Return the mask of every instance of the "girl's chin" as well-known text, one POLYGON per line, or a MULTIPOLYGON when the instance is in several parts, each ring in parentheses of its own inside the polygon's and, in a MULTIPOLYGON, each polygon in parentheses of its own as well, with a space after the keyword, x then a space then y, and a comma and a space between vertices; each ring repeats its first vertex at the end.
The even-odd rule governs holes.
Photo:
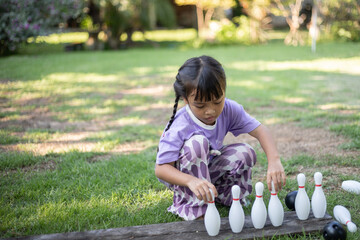
POLYGON ((206 119, 202 121, 204 124, 209 125, 214 125, 215 124, 215 120, 217 119, 214 118, 210 118, 212 119, 206 119))

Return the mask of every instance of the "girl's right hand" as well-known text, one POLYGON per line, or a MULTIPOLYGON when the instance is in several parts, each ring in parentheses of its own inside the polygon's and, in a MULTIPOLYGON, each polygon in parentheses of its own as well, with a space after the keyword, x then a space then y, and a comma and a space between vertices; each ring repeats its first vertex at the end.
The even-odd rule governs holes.
POLYGON ((214 185, 205 179, 201 179, 194 177, 188 182, 187 186, 196 196, 199 200, 203 200, 206 203, 210 201, 215 201, 213 200, 209 188, 211 188, 216 198, 218 195, 217 191, 214 185))

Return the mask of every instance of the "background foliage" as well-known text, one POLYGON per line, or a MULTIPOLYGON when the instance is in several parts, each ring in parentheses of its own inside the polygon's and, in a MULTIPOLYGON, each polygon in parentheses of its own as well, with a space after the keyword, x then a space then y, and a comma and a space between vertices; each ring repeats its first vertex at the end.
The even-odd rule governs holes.
POLYGON ((335 40, 356 41, 356 42, 360 41, 360 0, 344 0, 340 1, 336 0, 329 0, 327 1, 322 1, 319 6, 320 6, 320 12, 322 15, 320 22, 323 31, 328 38, 335 40))
MULTIPOLYGON (((28 42, 29 37, 48 35, 53 32, 70 30, 70 20, 76 24, 81 23, 78 27, 89 32, 89 39, 87 45, 89 49, 116 49, 134 46, 133 37, 134 32, 139 31, 143 32, 161 27, 169 29, 176 28, 179 23, 175 11, 175 2, 178 6, 194 6, 197 22, 198 37, 192 45, 199 46, 213 44, 250 44, 265 43, 268 38, 267 31, 272 28, 271 15, 285 16, 290 27, 290 31, 285 40, 285 44, 306 44, 308 36, 304 34, 309 28, 311 14, 304 19, 303 9, 316 5, 319 13, 318 26, 321 31, 320 40, 360 41, 360 0, 337 0, 321 1, 297 0, 295 5, 290 0, 259 0, 253 1, 243 0, 209 1, 178 0, 174 1, 166 0, 136 0, 132 1, 126 0, 61 0, 57 1, 43 0, 0 0, 0 55, 5 55, 16 51, 20 44, 28 42), (224 14, 225 10, 232 14, 224 14)), ((154 42, 152 46, 158 46, 154 42)))
POLYGON ((42 0, 0 0, 0 55, 6 54, 12 51, 15 51, 19 44, 25 42, 30 37, 48 34, 50 29, 57 28, 59 23, 63 23, 70 18, 75 18, 79 16, 83 10, 84 4, 83 0, 60 0, 56 1, 42 0))

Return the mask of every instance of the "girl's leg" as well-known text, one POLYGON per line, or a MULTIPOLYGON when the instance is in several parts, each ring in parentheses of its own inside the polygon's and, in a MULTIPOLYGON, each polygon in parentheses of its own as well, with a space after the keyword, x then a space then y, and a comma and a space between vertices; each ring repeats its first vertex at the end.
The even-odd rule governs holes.
MULTIPOLYGON (((177 163, 177 167, 180 171, 202 179, 207 179, 210 183, 210 176, 208 168, 209 148, 209 142, 207 138, 201 135, 195 135, 185 142, 183 147, 180 153, 180 157, 177 163)), ((207 205, 204 205, 188 187, 179 186, 175 185, 171 185, 171 189, 174 191, 173 204, 168 209, 168 211, 178 215, 186 220, 193 220, 204 215, 207 207, 207 205)))
POLYGON ((209 169, 212 183, 214 184, 217 190, 219 195, 217 199, 219 201, 223 204, 229 206, 231 205, 232 201, 231 187, 236 184, 240 186, 241 191, 240 195, 240 199, 244 199, 244 197, 248 195, 252 192, 251 175, 251 168, 255 165, 256 161, 256 156, 255 152, 251 146, 247 144, 243 143, 238 143, 225 146, 220 150, 221 154, 212 160, 209 165, 209 169))

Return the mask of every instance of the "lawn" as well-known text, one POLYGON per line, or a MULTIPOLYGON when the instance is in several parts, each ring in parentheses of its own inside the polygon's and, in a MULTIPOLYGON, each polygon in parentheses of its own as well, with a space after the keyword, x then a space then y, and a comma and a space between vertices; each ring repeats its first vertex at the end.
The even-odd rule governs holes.
MULTIPOLYGON (((74 231, 80 231, 169 222, 182 220, 165 211, 172 201, 172 193, 158 182, 153 173, 158 139, 171 114, 174 97, 172 86, 177 70, 186 59, 204 54, 213 56, 223 64, 227 75, 227 97, 238 101, 250 113, 271 129, 276 137, 288 179, 286 187, 278 194, 286 209, 284 199, 287 193, 297 189, 296 175, 302 171, 307 177, 306 189, 310 198, 314 189, 313 173, 320 170, 324 175, 323 186, 328 202, 327 212, 332 215, 332 208, 339 203, 350 210, 354 222, 360 225, 360 198, 341 189, 342 180, 360 180, 360 44, 350 43, 323 43, 318 45, 316 53, 311 53, 310 47, 288 47, 277 41, 265 45, 253 46, 234 46, 193 49, 165 48, 153 49, 145 48, 116 51, 92 52, 88 51, 68 53, 57 51, 50 53, 37 52, 0 58, 0 238, 74 231)), ((252 138, 244 138, 254 146, 258 154, 258 161, 253 172, 253 182, 266 182, 266 159, 258 144, 252 138)), ((229 208, 218 205, 222 218, 227 216, 229 208)), ((360 232, 353 234, 348 233, 348 239, 360 239, 360 232)), ((265 190, 264 196, 266 204, 271 194, 265 190)), ((245 208, 245 214, 249 215, 252 208, 245 208)), ((249 198, 252 203, 255 197, 254 192, 249 198)), ((317 235, 310 238, 318 239, 317 235)))

